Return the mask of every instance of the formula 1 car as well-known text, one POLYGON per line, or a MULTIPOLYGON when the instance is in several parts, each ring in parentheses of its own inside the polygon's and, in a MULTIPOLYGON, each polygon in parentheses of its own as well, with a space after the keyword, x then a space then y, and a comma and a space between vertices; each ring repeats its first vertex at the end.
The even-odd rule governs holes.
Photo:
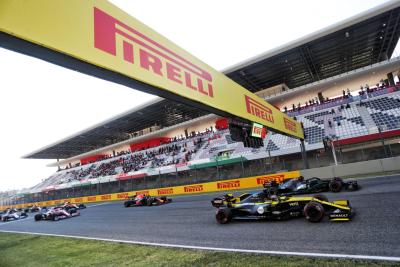
POLYGON ((80 213, 79 209, 72 207, 66 208, 68 207, 55 207, 35 215, 34 220, 35 218, 35 221, 46 220, 59 221, 57 220, 64 219, 78 216, 81 214, 80 213))
POLYGON ((139 195, 135 195, 127 198, 129 199, 124 202, 124 207, 139 206, 152 206, 166 204, 172 202, 172 199, 168 198, 164 196, 160 197, 152 197, 147 195, 143 195, 141 194, 139 195))
POLYGON ((24 212, 28 213, 28 212, 32 213, 34 212, 38 212, 40 211, 40 207, 37 205, 31 205, 33 206, 28 206, 28 207, 24 209, 24 212))
POLYGON ((16 209, 10 209, 3 213, 0 219, 4 222, 11 220, 17 220, 22 219, 28 217, 28 214, 24 212, 20 211, 16 209))
POLYGON ((85 209, 86 207, 86 205, 81 203, 82 204, 73 204, 70 202, 65 202, 64 206, 63 207, 68 210, 68 209, 72 208, 79 209, 85 209))
POLYGON ((318 195, 311 197, 297 197, 279 196, 275 195, 277 184, 272 182, 264 186, 264 190, 259 192, 244 194, 235 198, 232 194, 228 194, 221 197, 215 198, 211 201, 213 206, 217 208, 216 215, 216 219, 218 223, 223 224, 229 223, 234 219, 253 219, 276 220, 282 220, 304 216, 309 222, 320 222, 328 214, 330 221, 348 221, 353 217, 355 213, 348 200, 337 200, 330 203, 324 195, 318 195))
POLYGON ((330 180, 325 180, 315 177, 309 179, 305 179, 301 176, 296 179, 289 179, 283 182, 278 186, 276 194, 278 195, 285 196, 295 195, 302 194, 309 194, 323 192, 328 191, 335 192, 339 192, 343 189, 353 191, 360 189, 357 181, 351 181, 345 182, 340 178, 336 177, 330 180))

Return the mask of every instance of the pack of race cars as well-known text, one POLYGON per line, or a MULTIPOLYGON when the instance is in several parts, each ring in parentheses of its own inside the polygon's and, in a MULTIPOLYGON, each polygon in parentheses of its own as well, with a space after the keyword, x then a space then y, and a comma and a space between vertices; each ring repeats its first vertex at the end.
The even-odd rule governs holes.
MULTIPOLYGON (((341 200, 329 201, 325 196, 320 194, 312 196, 295 196, 302 194, 314 194, 329 191, 334 192, 338 192, 342 190, 354 191, 360 188, 357 181, 351 181, 345 182, 339 178, 334 178, 330 180, 326 180, 315 177, 309 179, 305 179, 301 176, 293 179, 288 179, 279 184, 275 181, 265 182, 264 189, 251 193, 246 193, 236 196, 229 193, 213 199, 210 203, 217 209, 215 217, 218 224, 225 224, 235 220, 284 220, 299 217, 304 217, 311 222, 321 222, 326 215, 330 221, 349 221, 354 216, 355 212, 348 200, 341 200)), ((83 204, 76 205, 66 201, 65 205, 48 208, 35 205, 27 207, 23 210, 19 209, 10 208, 0 213, 0 218, 3 222, 22 219, 28 217, 28 213, 37 212, 34 216, 34 221, 40 221, 44 220, 55 221, 80 216, 80 210, 87 207, 83 204)), ((123 203, 124 207, 153 206, 157 206, 171 203, 173 200, 164 196, 160 197, 151 196, 143 194, 139 194, 128 197, 123 203)))

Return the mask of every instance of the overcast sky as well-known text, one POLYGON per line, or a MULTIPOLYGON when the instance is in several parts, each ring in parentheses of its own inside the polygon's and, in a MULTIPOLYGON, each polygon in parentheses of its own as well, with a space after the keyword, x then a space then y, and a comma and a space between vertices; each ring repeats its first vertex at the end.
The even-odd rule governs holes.
MULTIPOLYGON (((22 156, 134 107, 153 98, 152 96, 118 85, 62 68, 40 60, 22 55, 0 48, 0 112, 1 116, 0 161, 0 191, 30 187, 54 173, 56 169, 45 166, 53 161, 43 160, 21 159, 22 156)), ((274 1, 252 0, 205 0, 201 1, 157 0, 112 0, 113 3, 216 69, 221 70, 248 58, 279 46, 388 1, 378 0, 337 0, 333 1, 309 0, 305 1, 287 0, 274 1)))

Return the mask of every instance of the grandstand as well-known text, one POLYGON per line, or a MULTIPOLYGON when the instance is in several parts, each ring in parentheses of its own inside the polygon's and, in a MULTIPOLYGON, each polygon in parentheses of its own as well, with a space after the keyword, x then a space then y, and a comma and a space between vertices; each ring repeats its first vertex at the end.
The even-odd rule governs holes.
MULTIPOLYGON (((400 113, 400 58, 393 55, 400 36, 400 3, 390 3, 358 15, 224 70, 226 75, 249 90, 254 92, 304 124, 306 150, 311 168, 334 164, 331 148, 331 144, 336 146, 333 152, 338 153, 340 163, 399 155, 400 113)), ((30 202, 126 191, 227 179, 287 170, 296 170, 304 168, 300 153, 300 140, 269 131, 261 148, 250 148, 232 139, 228 127, 228 119, 170 100, 158 98, 71 136, 26 155, 25 158, 58 160, 49 166, 58 166, 58 171, 34 187, 19 193, 25 195, 11 200, 15 202, 30 202)))

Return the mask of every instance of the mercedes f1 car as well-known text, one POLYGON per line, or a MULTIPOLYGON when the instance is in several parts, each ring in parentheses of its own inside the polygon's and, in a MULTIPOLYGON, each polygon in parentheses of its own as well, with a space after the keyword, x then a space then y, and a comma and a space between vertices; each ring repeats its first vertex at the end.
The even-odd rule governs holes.
POLYGON ((296 179, 289 179, 279 184, 277 194, 282 196, 286 196, 302 194, 308 194, 324 192, 328 191, 335 192, 340 192, 342 189, 352 191, 358 190, 359 188, 357 181, 351 181, 345 182, 340 178, 336 177, 330 180, 325 180, 315 177, 309 179, 305 179, 301 176, 296 179))
POLYGON ((22 219, 28 217, 28 214, 22 211, 20 211, 16 209, 10 209, 6 211, 1 215, 1 220, 4 222, 11 220, 17 220, 22 219))
POLYGON ((42 210, 44 211, 40 213, 35 215, 34 219, 36 220, 34 221, 46 220, 59 221, 57 220, 64 219, 79 216, 80 212, 78 208, 74 207, 69 207, 61 206, 63 207, 58 207, 50 208, 49 210, 45 209, 42 210))
POLYGON ((348 221, 353 217, 355 213, 348 200, 337 200, 330 203, 324 195, 318 195, 311 197, 299 197, 279 196, 275 195, 278 185, 272 182, 264 186, 264 190, 260 192, 243 194, 237 197, 229 194, 216 198, 211 201, 213 206, 217 208, 216 215, 216 219, 218 223, 223 224, 229 223, 234 219, 254 219, 277 220, 282 220, 304 216, 309 222, 320 222, 327 214, 330 221, 348 221))
POLYGON ((129 199, 124 202, 124 207, 139 206, 152 206, 166 204, 172 202, 172 199, 168 198, 164 196, 160 197, 152 197, 147 195, 143 195, 141 194, 139 195, 135 195, 127 198, 129 199))

